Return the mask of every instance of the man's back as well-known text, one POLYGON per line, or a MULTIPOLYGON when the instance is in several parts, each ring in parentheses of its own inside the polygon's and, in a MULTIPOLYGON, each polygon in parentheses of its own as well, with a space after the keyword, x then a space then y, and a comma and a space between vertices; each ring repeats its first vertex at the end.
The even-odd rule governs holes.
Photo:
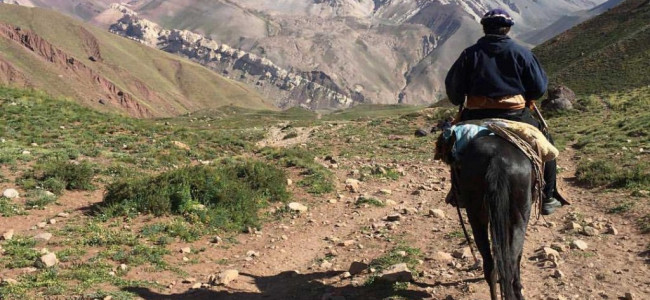
POLYGON ((539 63, 531 51, 517 44, 506 35, 486 35, 474 45, 466 49, 450 70, 446 79, 447 92, 452 103, 461 104, 465 96, 482 96, 494 99, 517 95, 521 95, 526 99, 537 99, 545 93, 547 85, 547 78, 539 63))

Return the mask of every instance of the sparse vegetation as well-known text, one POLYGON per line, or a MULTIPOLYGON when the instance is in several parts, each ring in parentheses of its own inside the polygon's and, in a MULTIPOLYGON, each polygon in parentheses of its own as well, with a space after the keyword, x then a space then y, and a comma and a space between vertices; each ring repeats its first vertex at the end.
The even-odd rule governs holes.
MULTIPOLYGON (((384 255, 375 259, 369 264, 370 268, 373 268, 377 271, 366 281, 366 285, 376 284, 377 283, 376 279, 379 274, 387 268, 393 265, 401 263, 406 263, 410 270, 414 272, 421 255, 420 249, 411 247, 404 244, 402 244, 394 248, 384 255)), ((393 287, 397 290, 399 290, 399 285, 393 287)))
POLYGON ((359 197, 355 204, 358 206, 360 206, 366 204, 373 205, 371 206, 382 207, 386 205, 380 200, 376 198, 372 197, 368 197, 362 196, 363 197, 359 197))
POLYGON ((333 191, 334 187, 333 174, 323 166, 314 161, 315 155, 308 151, 300 148, 276 149, 267 147, 261 150, 261 154, 270 159, 276 160, 281 165, 285 167, 296 167, 301 169, 301 173, 304 177, 298 184, 306 188, 308 192, 316 195, 325 194, 333 191))

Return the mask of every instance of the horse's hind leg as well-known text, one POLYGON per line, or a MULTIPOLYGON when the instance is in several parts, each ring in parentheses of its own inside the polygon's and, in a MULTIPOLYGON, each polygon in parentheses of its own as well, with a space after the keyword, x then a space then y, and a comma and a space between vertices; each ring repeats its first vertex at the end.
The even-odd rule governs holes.
POLYGON ((495 263, 492 256, 489 238, 487 216, 484 211, 480 214, 481 209, 472 207, 474 201, 470 206, 469 201, 467 210, 468 214, 468 218, 472 229, 476 245, 483 259, 483 265, 484 277, 489 285, 491 298, 493 300, 498 300, 497 293, 497 272, 495 267, 495 263))
POLYGON ((514 273, 513 289, 518 300, 524 300, 524 297, 522 291, 523 286, 521 282, 521 278, 520 265, 522 254, 520 253, 517 260, 517 268, 514 273))

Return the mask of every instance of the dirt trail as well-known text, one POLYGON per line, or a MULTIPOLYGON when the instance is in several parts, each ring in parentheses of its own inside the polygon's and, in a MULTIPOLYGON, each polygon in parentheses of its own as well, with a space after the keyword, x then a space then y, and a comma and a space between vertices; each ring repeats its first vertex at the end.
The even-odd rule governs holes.
POLYGON ((266 138, 258 142, 256 146, 263 147, 269 146, 272 147, 289 147, 294 145, 298 145, 306 143, 313 132, 319 129, 319 127, 300 127, 294 128, 289 126, 289 123, 284 123, 270 127, 268 130, 266 138))

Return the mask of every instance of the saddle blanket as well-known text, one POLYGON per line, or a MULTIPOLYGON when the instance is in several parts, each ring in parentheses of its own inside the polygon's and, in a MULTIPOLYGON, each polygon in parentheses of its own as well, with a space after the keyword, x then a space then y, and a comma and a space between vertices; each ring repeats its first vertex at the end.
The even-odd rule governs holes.
POLYGON ((496 134, 489 128, 499 127, 507 130, 526 143, 539 154, 540 158, 543 162, 553 160, 559 155, 559 151, 546 138, 540 130, 530 124, 502 119, 484 119, 480 120, 472 120, 459 123, 447 129, 443 133, 443 138, 448 141, 453 136, 456 140, 451 150, 453 158, 457 159, 461 155, 464 149, 472 139, 483 136, 496 134))

